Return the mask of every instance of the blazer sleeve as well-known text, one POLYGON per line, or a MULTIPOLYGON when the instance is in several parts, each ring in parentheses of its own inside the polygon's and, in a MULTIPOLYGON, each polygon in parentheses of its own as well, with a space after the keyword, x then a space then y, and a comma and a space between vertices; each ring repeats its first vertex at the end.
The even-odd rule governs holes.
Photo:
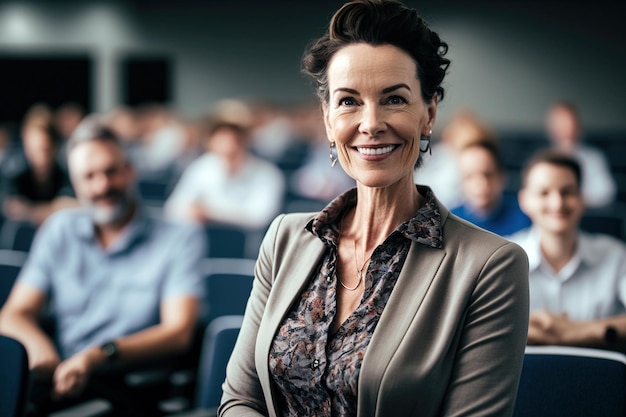
POLYGON ((528 278, 528 260, 523 250, 514 243, 508 243, 495 251, 488 259, 479 275, 471 297, 459 343, 443 408, 443 416, 512 416, 523 362, 524 351, 527 335, 529 307, 528 278))
POLYGON ((219 416, 227 417, 232 416, 242 417, 267 416, 268 412, 261 384, 256 370, 255 355, 257 336, 260 324, 272 285, 273 275, 273 255, 276 242, 276 237, 279 227, 284 215, 280 215, 270 225, 262 243, 255 269, 255 277, 252 291, 246 309, 244 320, 235 346, 227 367, 226 377, 223 387, 223 394, 218 412, 219 416))

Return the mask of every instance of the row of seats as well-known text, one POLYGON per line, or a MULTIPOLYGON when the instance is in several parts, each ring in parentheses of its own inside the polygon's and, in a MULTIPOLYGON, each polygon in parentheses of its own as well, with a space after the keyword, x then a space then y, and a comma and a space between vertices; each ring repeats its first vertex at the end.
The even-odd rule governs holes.
MULTIPOLYGON (((129 389, 142 389, 143 387, 167 384, 171 385, 172 398, 166 398, 162 403, 163 413, 190 408, 190 397, 196 407, 209 408, 217 406, 220 394, 214 384, 206 381, 215 381, 213 362, 217 360, 212 358, 217 349, 213 347, 217 337, 215 328, 223 328, 224 317, 240 316, 244 313, 253 282, 255 260, 247 258, 234 258, 206 258, 201 266, 204 272, 207 297, 202 305, 198 329, 201 332, 192 352, 183 364, 174 368, 163 367, 131 373, 125 378, 129 389)), ((27 252, 7 250, 0 250, 0 309, 4 303, 27 256, 27 252)), ((89 404, 90 408, 85 413, 81 412, 77 415, 91 415, 91 409, 95 406, 100 409, 99 404, 89 404)), ((0 409, 5 409, 2 405, 4 400, 0 393, 0 409)), ((0 410, 0 417, 4 415, 0 410)))
MULTIPOLYGON (((626 416, 626 357, 619 353, 590 349, 559 347, 528 347, 526 353, 514 417, 531 416, 535 417, 560 415, 577 416, 601 415, 606 416, 626 416)), ((197 372, 194 379, 193 410, 176 415, 182 417, 213 415, 221 397, 221 385, 225 376, 225 369, 240 328, 247 299, 252 286, 254 261, 250 259, 216 258, 206 260, 203 266, 207 277, 208 303, 209 308, 203 312, 203 334, 197 372)), ((19 415, 22 405, 12 402, 15 398, 25 394, 16 378, 27 370, 24 360, 25 352, 16 342, 3 337, 0 341, 0 358, 6 360, 16 354, 17 359, 2 367, 0 386, 0 411, 0 417, 19 415), (12 381, 9 388, 4 389, 2 385, 7 380, 12 381)), ((12 284, 11 278, 16 276, 27 254, 13 251, 0 251, 0 272, 2 288, 6 295, 12 284)), ((167 405, 175 404, 177 399, 173 398, 163 403, 167 405)))
MULTIPOLYGON (((530 347, 526 349, 520 383, 513 417, 553 417, 557 416, 580 417, 598 416, 609 417, 626 416, 626 355, 595 349, 557 346, 530 347)), ((216 318, 207 326, 204 337, 194 409, 174 416, 183 417, 214 416, 222 394, 221 386, 226 374, 226 367, 240 330, 243 318, 240 314, 216 318)), ((0 359, 3 371, 0 375, 0 417, 14 417, 22 415, 26 398, 28 375, 26 353, 20 343, 13 339, 0 336, 0 359)))

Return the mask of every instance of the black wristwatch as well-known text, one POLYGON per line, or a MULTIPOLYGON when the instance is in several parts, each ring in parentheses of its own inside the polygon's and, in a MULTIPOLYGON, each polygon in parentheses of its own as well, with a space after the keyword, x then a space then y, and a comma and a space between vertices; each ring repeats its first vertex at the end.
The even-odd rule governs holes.
POLYGON ((101 345, 100 347, 105 356, 107 361, 112 361, 116 359, 118 357, 119 353, 117 345, 114 341, 110 341, 101 345))
POLYGON ((618 341, 618 334, 617 330, 614 326, 608 325, 605 330, 604 339, 605 343, 610 344, 612 344, 618 341))

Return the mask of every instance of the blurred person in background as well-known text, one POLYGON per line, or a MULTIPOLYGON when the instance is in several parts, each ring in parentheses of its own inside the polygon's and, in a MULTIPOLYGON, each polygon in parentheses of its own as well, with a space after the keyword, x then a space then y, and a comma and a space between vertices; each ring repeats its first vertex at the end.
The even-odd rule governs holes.
POLYGON ((268 101, 258 101, 253 103, 249 106, 250 114, 250 149, 257 155, 264 159, 272 162, 278 164, 291 145, 292 140, 296 134, 288 109, 283 105, 268 101))
POLYGON ((510 235, 531 225, 529 218, 522 212, 519 206, 517 196, 513 194, 505 193, 506 177, 501 161, 497 143, 492 140, 484 140, 473 142, 461 149, 457 158, 460 175, 464 201, 462 205, 451 210, 451 212, 480 227, 502 236, 510 235))
POLYGON ((607 207, 615 201, 617 190, 616 183, 606 158, 602 151, 583 143, 583 135, 579 113, 574 104, 564 101, 557 101, 551 105, 546 114, 545 124, 548 137, 554 148, 571 155, 577 159, 581 167, 582 173, 582 193, 587 208, 598 208, 607 207))
POLYGON ((133 108, 126 106, 118 106, 109 111, 106 116, 106 123, 108 127, 119 139, 124 149, 126 155, 135 167, 141 166, 142 163, 146 158, 144 145, 141 139, 141 126, 138 116, 133 108))
POLYGON ((186 352, 191 342, 203 287, 200 264, 205 252, 204 234, 196 226, 176 224, 148 216, 138 203, 135 187, 135 173, 115 135, 93 114, 87 117, 75 131, 68 145, 68 161, 73 184, 82 207, 59 212, 49 218, 40 228, 26 262, 0 314, 0 332, 20 340, 26 348, 35 384, 30 398, 37 416, 92 398, 105 398, 111 402, 116 416, 152 416, 159 398, 144 398, 124 388, 124 371, 142 366, 153 361, 160 363, 166 359, 186 352), (44 311, 52 317, 55 330, 53 336, 43 331, 38 319, 44 311))
POLYGON ((67 171, 67 143, 73 132, 85 115, 85 112, 82 106, 77 103, 67 102, 58 107, 52 114, 52 120, 53 126, 59 137, 59 151, 57 154, 58 161, 63 168, 67 171))
POLYGON ((571 345, 626 350, 626 247, 624 243, 608 235, 592 234, 581 231, 579 227, 585 208, 581 185, 582 174, 580 165, 572 155, 555 150, 542 150, 529 159, 523 168, 522 179, 522 188, 519 193, 520 206, 532 220, 532 227, 515 234, 509 238, 523 247, 528 255, 530 266, 529 280, 530 292, 530 320, 528 343, 540 345, 571 345))
MULTIPOLYGON (((7 126, 0 124, 0 183, 2 187, 4 187, 3 180, 4 182, 4 177, 16 170, 15 166, 16 151, 11 129, 7 126)), ((4 195, 3 189, 0 189, 0 196, 4 195)))
POLYGON ((22 129, 22 142, 26 165, 15 173, 6 178, 4 190, 3 213, 6 218, 19 221, 27 221, 38 226, 51 214, 61 209, 76 206, 77 204, 67 173, 60 165, 57 157, 60 145, 57 134, 50 124, 41 124, 35 121, 26 124, 22 129))
POLYGON ((144 104, 135 109, 140 126, 140 132, 144 157, 138 167, 139 175, 144 178, 161 178, 169 176, 174 169, 175 172, 177 162, 184 151, 187 138, 183 125, 177 116, 165 106, 160 104, 144 104))
POLYGON ((280 210, 285 192, 285 180, 281 171, 274 164, 254 156, 250 151, 250 115, 248 107, 243 102, 227 100, 220 103, 216 112, 209 119, 206 126, 205 153, 186 168, 164 206, 165 214, 170 218, 195 221, 201 223, 223 223, 253 229, 265 227, 280 210))
POLYGON ((290 177, 290 189, 294 195, 329 202, 332 198, 353 187, 356 183, 341 167, 331 167, 328 162, 329 156, 328 139, 319 105, 308 107, 308 119, 306 136, 310 143, 309 152, 303 163, 290 177))
POLYGON ((495 140, 493 133, 478 117, 474 112, 468 109, 464 109, 455 113, 442 129, 439 141, 431 143, 432 148, 425 154, 422 166, 415 171, 414 178, 416 183, 429 185, 437 195, 438 199, 445 205, 449 207, 456 207, 463 203, 463 193, 457 159, 459 151, 471 143, 481 140, 495 140))

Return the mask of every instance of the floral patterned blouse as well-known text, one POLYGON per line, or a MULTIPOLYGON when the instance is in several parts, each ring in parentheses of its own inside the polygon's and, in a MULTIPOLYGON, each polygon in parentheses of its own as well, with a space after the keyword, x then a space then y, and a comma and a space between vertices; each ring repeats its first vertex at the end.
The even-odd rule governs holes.
POLYGON ((278 408, 280 416, 356 416, 358 381, 362 361, 373 333, 402 268, 412 241, 437 248, 442 247, 441 218, 432 192, 429 188, 418 186, 418 191, 427 198, 425 205, 416 212, 415 216, 402 224, 380 245, 374 250, 365 277, 364 293, 360 304, 335 333, 331 333, 336 310, 336 289, 338 285, 336 275, 337 252, 340 222, 345 213, 356 205, 356 189, 349 190, 335 199, 306 226, 309 231, 325 243, 327 250, 319 269, 283 321, 270 349, 269 364, 279 401, 278 408))

